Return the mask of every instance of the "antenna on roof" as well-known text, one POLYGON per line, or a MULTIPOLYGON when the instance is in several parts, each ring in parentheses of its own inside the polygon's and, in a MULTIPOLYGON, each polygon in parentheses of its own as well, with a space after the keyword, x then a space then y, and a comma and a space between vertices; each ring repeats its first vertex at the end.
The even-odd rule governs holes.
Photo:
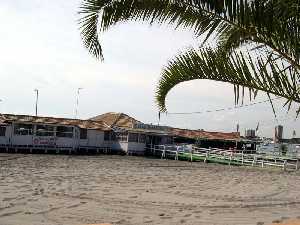
POLYGON ((39 94, 39 90, 37 89, 33 90, 36 92, 36 96, 35 109, 35 116, 37 116, 38 112, 38 104, 39 94))
POLYGON ((75 119, 77 119, 78 113, 79 104, 79 100, 80 90, 84 89, 82 88, 78 88, 77 91, 76 103, 75 110, 75 119))
POLYGON ((158 117, 158 127, 160 124, 161 116, 161 112, 159 110, 158 117))

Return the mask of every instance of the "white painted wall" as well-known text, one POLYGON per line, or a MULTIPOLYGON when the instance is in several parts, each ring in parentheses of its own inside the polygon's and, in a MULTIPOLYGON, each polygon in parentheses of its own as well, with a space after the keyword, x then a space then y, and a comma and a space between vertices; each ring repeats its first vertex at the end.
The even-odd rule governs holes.
POLYGON ((31 135, 13 135, 11 139, 12 146, 13 145, 32 145, 33 143, 33 136, 31 135))
POLYGON ((5 145, 9 144, 9 140, 11 129, 11 127, 9 126, 6 127, 5 136, 0 136, 0 144, 5 145))
POLYGON ((79 145, 82 146, 88 146, 88 139, 80 139, 79 141, 79 145))
POLYGON ((4 136, 0 136, 0 145, 4 145, 7 144, 7 138, 4 136))
POLYGON ((122 142, 114 141, 116 142, 112 142, 111 147, 113 150, 121 150, 125 152, 129 151, 128 150, 128 142, 122 142))
POLYGON ((10 144, 11 142, 11 141, 13 134, 13 129, 12 125, 8 126, 6 128, 6 136, 7 144, 10 144))
POLYGON ((76 144, 75 140, 72 138, 60 137, 56 137, 56 146, 59 147, 66 147, 70 148, 77 147, 76 144))
POLYGON ((87 133, 87 138, 88 138, 87 142, 87 146, 94 147, 103 147, 104 141, 104 133, 103 131, 95 130, 88 130, 87 133))
POLYGON ((133 142, 129 142, 128 145, 128 150, 129 154, 130 152, 138 154, 142 154, 140 155, 144 154, 145 150, 145 143, 139 143, 133 142))

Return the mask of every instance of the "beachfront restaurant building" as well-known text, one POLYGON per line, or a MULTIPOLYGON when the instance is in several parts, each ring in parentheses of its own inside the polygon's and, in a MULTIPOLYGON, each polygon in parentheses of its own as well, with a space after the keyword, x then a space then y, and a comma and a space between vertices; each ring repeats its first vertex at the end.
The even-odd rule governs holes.
POLYGON ((158 126, 146 125, 122 113, 107 113, 87 120, 83 120, 48 117, 42 117, 23 115, 0 114, 0 150, 7 152, 25 152, 48 153, 53 152, 58 153, 62 152, 71 153, 84 153, 105 152, 144 155, 147 143, 156 144, 164 144, 171 143, 173 139, 167 130, 158 126))
POLYGON ((192 130, 176 128, 172 128, 172 135, 173 133, 175 143, 186 143, 193 144, 199 147, 204 148, 209 148, 230 149, 236 148, 238 149, 242 149, 241 137, 239 132, 213 132, 202 130, 192 130))

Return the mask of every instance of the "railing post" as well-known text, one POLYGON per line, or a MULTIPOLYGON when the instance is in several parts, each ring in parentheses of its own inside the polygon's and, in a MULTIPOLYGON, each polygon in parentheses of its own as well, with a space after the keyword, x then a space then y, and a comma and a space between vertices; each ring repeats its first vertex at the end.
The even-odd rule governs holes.
POLYGON ((161 159, 165 158, 165 146, 163 146, 163 151, 162 152, 161 159))
POLYGON ((283 169, 285 172, 286 170, 287 164, 287 160, 284 160, 283 169))
POLYGON ((244 163, 244 151, 242 151, 242 166, 244 163))
POLYGON ((231 165, 232 157, 233 159, 233 152, 230 153, 230 158, 229 165, 231 165))
POLYGON ((208 151, 206 151, 206 153, 204 161, 206 164, 209 157, 209 152, 211 148, 210 147, 208 151))
POLYGON ((299 159, 297 159, 296 164, 296 170, 300 169, 299 168, 299 159))
POLYGON ((254 156, 252 164, 252 168, 255 164, 256 166, 256 156, 254 156))

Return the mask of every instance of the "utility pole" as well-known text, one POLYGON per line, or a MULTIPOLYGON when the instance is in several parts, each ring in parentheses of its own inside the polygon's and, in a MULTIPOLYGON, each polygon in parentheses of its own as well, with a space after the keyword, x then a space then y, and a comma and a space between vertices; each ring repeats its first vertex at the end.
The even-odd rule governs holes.
POLYGON ((33 90, 36 92, 36 96, 35 109, 35 116, 39 115, 38 114, 38 104, 39 94, 39 90, 37 89, 33 90))
POLYGON ((75 112, 75 119, 77 119, 78 113, 79 103, 79 99, 80 91, 84 88, 78 88, 77 91, 76 103, 75 112))

